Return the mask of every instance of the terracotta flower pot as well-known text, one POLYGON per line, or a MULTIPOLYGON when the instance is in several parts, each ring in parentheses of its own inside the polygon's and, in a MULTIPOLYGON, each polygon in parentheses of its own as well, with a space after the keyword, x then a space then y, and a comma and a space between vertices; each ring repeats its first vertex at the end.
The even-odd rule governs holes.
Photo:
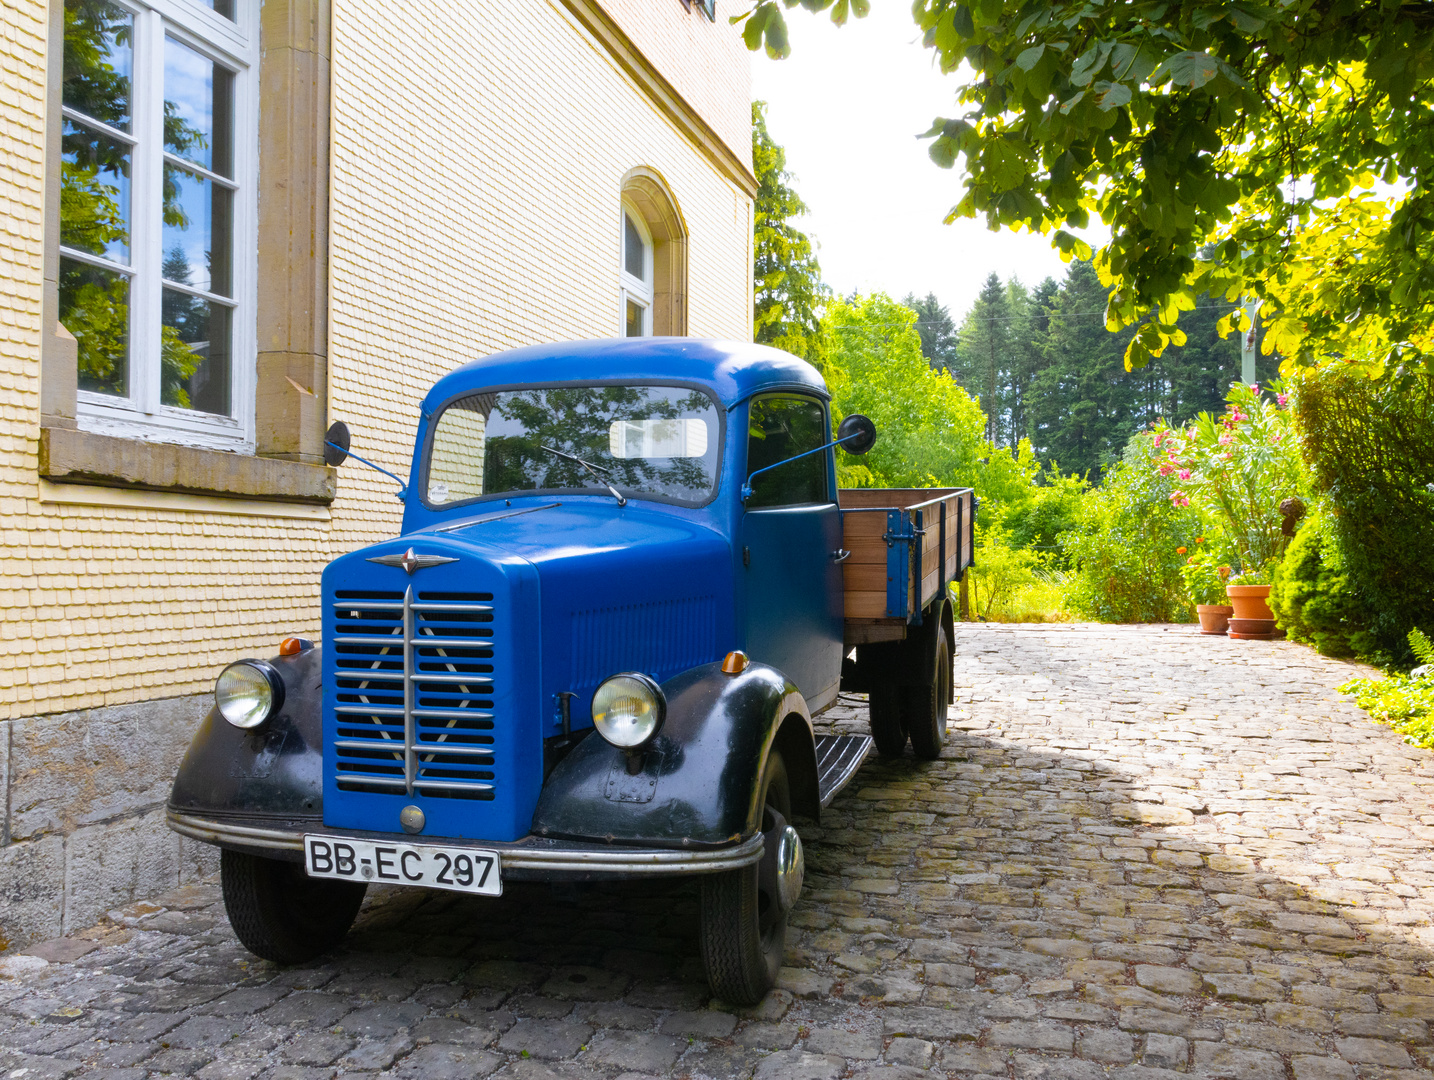
POLYGON ((1272 587, 1267 584, 1260 585, 1230 585, 1225 588, 1234 610, 1232 619, 1247 620, 1274 620, 1274 614, 1266 602, 1272 587))
POLYGON ((1235 609, 1225 605, 1197 605, 1196 609, 1202 634, 1224 636, 1227 632, 1229 619, 1235 609))
POLYGON ((1235 617, 1229 620, 1228 629, 1228 635, 1231 639, 1240 640, 1273 640, 1281 635, 1277 630, 1274 619, 1242 619, 1235 617))

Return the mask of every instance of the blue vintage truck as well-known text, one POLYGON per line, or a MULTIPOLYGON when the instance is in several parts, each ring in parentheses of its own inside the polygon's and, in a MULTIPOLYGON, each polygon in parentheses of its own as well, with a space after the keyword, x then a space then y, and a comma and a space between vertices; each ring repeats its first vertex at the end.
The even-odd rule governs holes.
MULTIPOLYGON (((862 453, 877 436, 865 417, 847 417, 834 441, 827 390, 817 370, 788 354, 758 345, 677 338, 584 342, 520 349, 468 363, 438 381, 422 403, 400 537, 336 558, 322 574, 322 641, 288 638, 272 660, 239 660, 218 676, 215 707, 202 723, 173 784, 167 821, 178 832, 222 847, 222 889, 232 927, 248 950, 280 963, 302 962, 336 945, 348 931, 370 882, 499 894, 506 881, 667 874, 701 874, 701 946, 713 992, 728 1002, 755 1002, 773 985, 804 870, 798 819, 816 819, 869 753, 939 755, 951 696, 952 608, 948 586, 971 561, 975 502, 969 489, 837 491, 834 446, 862 453), (841 688, 869 694, 872 735, 815 736, 811 718, 834 703, 841 688)), ((331 464, 344 461, 348 433, 337 423, 330 433, 331 464)))

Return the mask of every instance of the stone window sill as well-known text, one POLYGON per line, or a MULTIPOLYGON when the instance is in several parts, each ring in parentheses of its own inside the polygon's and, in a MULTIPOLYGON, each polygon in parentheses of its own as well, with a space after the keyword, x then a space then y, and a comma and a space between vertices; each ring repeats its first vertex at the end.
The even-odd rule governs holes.
POLYGON ((328 505, 336 496, 336 470, 324 466, 274 458, 256 457, 170 444, 144 442, 66 428, 42 427, 39 454, 39 475, 51 481, 159 491, 267 499, 328 505))

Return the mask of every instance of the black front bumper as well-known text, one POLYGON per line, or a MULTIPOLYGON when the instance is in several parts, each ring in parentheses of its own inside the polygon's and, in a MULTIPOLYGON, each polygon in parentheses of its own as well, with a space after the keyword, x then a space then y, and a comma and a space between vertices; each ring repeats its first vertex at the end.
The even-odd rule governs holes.
POLYGON ((328 827, 318 818, 282 819, 187 813, 170 808, 166 814, 169 827, 183 836, 234 850, 291 861, 302 861, 306 834, 394 843, 440 843, 446 847, 467 847, 498 852, 503 878, 513 880, 590 880, 709 873, 741 868, 759 862, 764 851, 761 833, 724 847, 658 848, 571 841, 530 836, 508 843, 399 835, 328 827))

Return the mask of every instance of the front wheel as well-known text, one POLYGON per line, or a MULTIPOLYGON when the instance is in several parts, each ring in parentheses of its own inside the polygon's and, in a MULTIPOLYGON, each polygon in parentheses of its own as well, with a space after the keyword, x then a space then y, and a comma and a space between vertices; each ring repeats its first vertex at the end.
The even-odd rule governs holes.
POLYGON ((868 698, 869 725, 876 748, 882 757, 900 757, 904 752, 909 735, 902 714, 902 688, 894 682, 884 681, 871 687, 868 698))
POLYGON ((788 912, 799 894, 804 874, 804 862, 799 835, 791 825, 790 789, 785 764, 778 750, 771 750, 763 775, 762 790, 764 851, 761 861, 749 867, 707 875, 702 878, 700 935, 703 960, 712 991, 720 1000, 737 1005, 756 1005, 775 984, 784 954, 788 912))
POLYGON ((944 631, 938 630, 934 668, 930 682, 924 685, 903 687, 903 710, 915 756, 922 760, 934 760, 939 758, 946 736, 948 724, 948 708, 951 698, 952 661, 949 643, 944 631))
POLYGON ((339 944, 346 935, 358 913, 368 885, 307 877, 301 864, 226 850, 221 854, 221 884, 226 911, 232 928, 245 948, 259 957, 281 964, 295 964, 309 961, 339 944))

